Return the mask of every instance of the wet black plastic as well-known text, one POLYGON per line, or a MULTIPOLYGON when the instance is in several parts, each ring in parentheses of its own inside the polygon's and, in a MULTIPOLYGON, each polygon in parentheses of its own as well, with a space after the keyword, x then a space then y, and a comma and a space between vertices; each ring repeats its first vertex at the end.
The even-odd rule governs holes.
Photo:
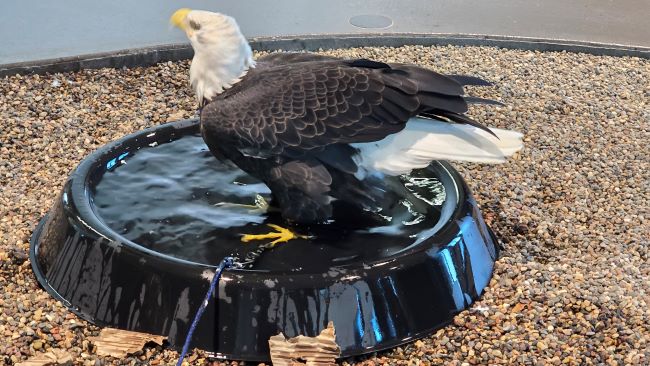
MULTIPOLYGON (((478 298, 489 281, 497 255, 496 240, 484 222, 467 186, 455 170, 447 163, 435 161, 429 169, 444 185, 448 197, 442 207, 442 217, 429 238, 380 261, 348 264, 331 268, 323 274, 232 269, 224 272, 221 282, 195 333, 192 345, 214 353, 216 357, 260 361, 268 360, 268 337, 282 332, 288 337, 299 335, 315 336, 332 320, 343 358, 389 348, 425 336, 451 321, 453 317, 478 298)), ((214 267, 171 257, 147 249, 125 239, 105 225, 92 209, 90 189, 109 166, 125 153, 156 143, 162 143, 199 130, 196 120, 168 124, 134 134, 101 148, 83 161, 70 177, 53 207, 32 235, 31 262, 38 281, 53 296, 82 318, 99 325, 166 335, 172 346, 180 348, 193 316, 207 290, 214 267)))

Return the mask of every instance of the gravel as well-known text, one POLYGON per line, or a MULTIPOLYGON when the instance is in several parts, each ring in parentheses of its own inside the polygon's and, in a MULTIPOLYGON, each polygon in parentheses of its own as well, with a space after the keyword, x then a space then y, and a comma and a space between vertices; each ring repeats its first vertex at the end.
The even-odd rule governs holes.
MULTIPOLYGON (((544 53, 480 47, 409 47, 397 48, 367 48, 327 51, 337 56, 373 58, 384 61, 412 62, 444 72, 476 75, 494 82, 496 86, 469 90, 474 95, 502 100, 507 107, 475 106, 469 111, 474 118, 492 126, 524 131, 526 148, 506 164, 495 166, 455 164, 471 186, 489 224, 505 246, 493 278, 482 299, 456 318, 453 324, 424 339, 393 350, 344 363, 419 365, 424 364, 577 364, 638 365, 650 363, 650 267, 648 263, 650 176, 650 60, 565 53, 544 53)), ((83 157, 111 140, 152 125, 195 115, 196 103, 187 85, 189 62, 167 63, 148 68, 91 70, 43 76, 17 76, 0 79, 0 289, 0 363, 11 364, 52 348, 68 350, 80 365, 127 364, 168 364, 176 361, 177 352, 152 346, 125 360, 97 357, 88 338, 100 330, 71 314, 38 287, 27 256, 29 236, 40 218, 46 213, 67 176, 83 157)), ((192 364, 210 363, 203 352, 194 352, 190 359, 192 364)))

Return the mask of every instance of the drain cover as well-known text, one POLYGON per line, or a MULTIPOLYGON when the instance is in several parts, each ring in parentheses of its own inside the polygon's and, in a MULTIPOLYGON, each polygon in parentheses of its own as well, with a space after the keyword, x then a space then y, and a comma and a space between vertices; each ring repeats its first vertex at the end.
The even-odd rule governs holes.
POLYGON ((385 29, 391 27, 393 24, 393 20, 387 16, 375 14, 364 14, 351 17, 349 21, 352 25, 360 28, 371 29, 385 29))

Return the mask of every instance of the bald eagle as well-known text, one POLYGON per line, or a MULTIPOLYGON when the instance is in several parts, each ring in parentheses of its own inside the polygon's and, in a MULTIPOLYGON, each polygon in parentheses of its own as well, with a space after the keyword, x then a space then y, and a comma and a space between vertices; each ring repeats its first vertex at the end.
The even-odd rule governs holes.
MULTIPOLYGON (((326 222, 333 215, 332 202, 342 200, 366 210, 380 210, 385 195, 398 176, 426 166, 433 160, 455 160, 485 163, 500 163, 522 148, 522 135, 518 132, 486 127, 465 115, 469 103, 500 104, 494 101, 464 96, 463 85, 492 85, 476 76, 444 75, 415 65, 379 62, 365 59, 348 60, 307 53, 276 53, 254 60, 251 48, 232 17, 207 11, 180 9, 173 14, 170 21, 185 32, 195 52, 190 69, 190 84, 200 103, 201 134, 214 156, 229 159, 245 172, 263 181, 271 190, 274 203, 288 222, 306 224, 326 222)), ((290 230, 274 226, 279 232, 276 243, 294 237, 290 230)), ((244 240, 275 237, 267 235, 247 235, 244 240)))

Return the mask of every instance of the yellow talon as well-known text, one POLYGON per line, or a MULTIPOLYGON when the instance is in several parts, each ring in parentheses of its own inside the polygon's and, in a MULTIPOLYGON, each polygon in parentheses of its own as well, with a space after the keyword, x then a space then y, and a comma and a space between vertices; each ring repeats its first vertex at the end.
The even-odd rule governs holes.
POLYGON ((297 234, 288 229, 282 227, 277 225, 271 224, 266 225, 277 231, 264 234, 246 234, 242 236, 241 241, 244 242, 248 242, 253 240, 276 239, 270 242, 272 248, 279 243, 288 242, 289 240, 301 238, 306 239, 310 237, 308 236, 297 234))

